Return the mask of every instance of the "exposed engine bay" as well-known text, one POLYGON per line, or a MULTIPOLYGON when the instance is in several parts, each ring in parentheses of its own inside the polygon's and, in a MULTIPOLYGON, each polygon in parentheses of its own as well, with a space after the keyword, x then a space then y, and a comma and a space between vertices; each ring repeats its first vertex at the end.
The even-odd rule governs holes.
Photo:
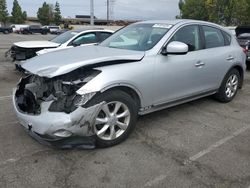
POLYGON ((18 107, 21 111, 25 113, 37 115, 41 113, 41 103, 46 102, 53 101, 49 108, 49 111, 54 112, 61 112, 70 113, 74 111, 79 106, 83 105, 82 96, 75 92, 100 73, 100 71, 92 69, 88 70, 84 69, 78 69, 74 71, 60 76, 52 78, 40 77, 36 75, 29 75, 26 77, 21 79, 16 92, 16 100, 18 107))

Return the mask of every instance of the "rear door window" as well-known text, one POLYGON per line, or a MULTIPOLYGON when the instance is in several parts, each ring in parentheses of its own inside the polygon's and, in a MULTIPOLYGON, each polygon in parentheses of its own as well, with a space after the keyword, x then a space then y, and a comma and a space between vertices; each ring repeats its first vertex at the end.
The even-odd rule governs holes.
POLYGON ((225 41, 221 31, 218 29, 208 26, 202 26, 204 32, 205 42, 205 46, 207 49, 212 48, 220 47, 225 46, 225 41))

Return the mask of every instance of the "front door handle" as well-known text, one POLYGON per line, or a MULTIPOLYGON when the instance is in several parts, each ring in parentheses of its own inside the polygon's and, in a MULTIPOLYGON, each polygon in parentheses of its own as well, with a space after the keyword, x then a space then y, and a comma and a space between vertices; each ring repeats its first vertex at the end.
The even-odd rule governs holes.
POLYGON ((196 63, 195 66, 195 67, 199 68, 205 66, 205 63, 201 61, 200 61, 196 63))
POLYGON ((230 57, 226 58, 227 61, 230 61, 236 59, 232 56, 228 56, 230 57))

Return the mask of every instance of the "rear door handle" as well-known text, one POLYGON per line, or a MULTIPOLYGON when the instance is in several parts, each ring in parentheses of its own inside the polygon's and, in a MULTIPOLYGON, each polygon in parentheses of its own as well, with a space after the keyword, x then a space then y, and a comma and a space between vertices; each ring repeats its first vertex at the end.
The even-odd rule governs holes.
POLYGON ((200 61, 196 63, 195 66, 196 67, 198 68, 201 67, 205 66, 205 63, 200 61))
POLYGON ((227 61, 230 61, 236 59, 232 56, 228 56, 230 57, 226 58, 227 61))

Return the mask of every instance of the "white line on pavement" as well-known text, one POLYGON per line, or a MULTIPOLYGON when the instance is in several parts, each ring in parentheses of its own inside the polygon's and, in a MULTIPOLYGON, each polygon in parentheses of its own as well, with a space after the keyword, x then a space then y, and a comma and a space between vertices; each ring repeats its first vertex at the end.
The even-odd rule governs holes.
POLYGON ((215 149, 219 147, 235 137, 239 135, 244 132, 250 128, 250 126, 245 126, 247 127, 244 127, 236 131, 230 135, 224 138, 213 144, 206 149, 196 154, 189 158, 189 161, 195 161, 200 158, 209 153, 215 149))
POLYGON ((8 96, 0 96, 0 100, 10 99, 12 96, 12 95, 8 96))
POLYGON ((17 121, 13 121, 5 123, 5 125, 8 124, 16 124, 20 122, 17 121))
POLYGON ((155 186, 160 182, 167 178, 167 175, 161 175, 154 178, 154 179, 147 182, 144 186, 145 187, 151 187, 155 186))

